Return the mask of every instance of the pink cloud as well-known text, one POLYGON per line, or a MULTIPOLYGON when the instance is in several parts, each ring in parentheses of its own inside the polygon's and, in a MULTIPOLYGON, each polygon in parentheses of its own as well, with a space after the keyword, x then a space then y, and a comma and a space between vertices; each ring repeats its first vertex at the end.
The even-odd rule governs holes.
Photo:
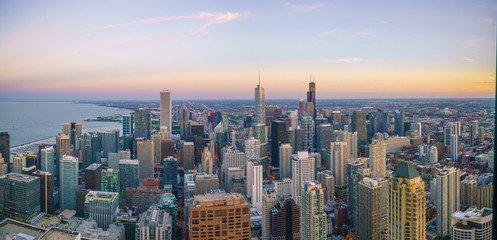
POLYGON ((483 19, 479 19, 476 21, 483 23, 491 23, 495 20, 491 18, 485 18, 483 19))
POLYGON ((195 15, 185 16, 180 15, 176 16, 167 16, 138 20, 136 21, 123 23, 106 25, 103 26, 86 29, 83 31, 93 31, 107 29, 125 27, 156 23, 174 20, 182 20, 186 19, 191 20, 191 19, 196 20, 201 20, 206 21, 208 25, 223 23, 232 21, 241 18, 247 17, 251 14, 247 13, 237 13, 239 12, 231 13, 233 12, 220 13, 200 12, 195 15))
POLYGON ((363 36, 372 35, 374 32, 371 30, 366 30, 362 31, 357 31, 353 32, 354 34, 363 36))
POLYGON ((295 10, 302 11, 311 11, 315 10, 324 6, 324 4, 305 5, 294 5, 288 2, 286 2, 285 5, 286 6, 291 8, 295 10))
POLYGON ((329 31, 321 33, 321 34, 318 35, 323 36, 324 36, 336 33, 338 31, 334 30, 329 30, 329 31))
POLYGON ((466 40, 464 41, 464 45, 467 47, 477 47, 488 43, 489 41, 487 39, 483 38, 475 38, 477 39, 472 39, 466 40))

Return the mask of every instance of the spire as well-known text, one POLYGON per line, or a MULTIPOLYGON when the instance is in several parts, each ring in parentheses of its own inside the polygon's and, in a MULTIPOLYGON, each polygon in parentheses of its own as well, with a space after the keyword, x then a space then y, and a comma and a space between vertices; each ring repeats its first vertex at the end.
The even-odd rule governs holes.
POLYGON ((261 82, 260 77, 260 70, 259 73, 259 86, 260 84, 260 80, 261 82))

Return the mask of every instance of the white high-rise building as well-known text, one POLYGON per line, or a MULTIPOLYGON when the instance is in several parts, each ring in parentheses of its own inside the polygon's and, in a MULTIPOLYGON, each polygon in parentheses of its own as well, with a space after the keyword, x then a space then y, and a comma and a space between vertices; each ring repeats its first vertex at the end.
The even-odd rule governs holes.
POLYGON ((357 132, 353 132, 352 134, 351 132, 350 141, 351 159, 356 158, 358 155, 358 145, 357 132))
POLYGON ((330 145, 330 151, 331 165, 332 165, 330 170, 331 170, 335 178, 335 186, 339 187, 347 184, 347 178, 346 180, 347 172, 347 156, 350 156, 349 155, 346 151, 346 147, 347 143, 345 142, 332 142, 330 145))
POLYGON ((452 214, 451 219, 451 240, 489 240, 493 239, 492 234, 492 229, 493 209, 487 208, 478 209, 475 207, 471 207, 464 212, 458 211, 452 214))
POLYGON ((290 158, 292 154, 292 146, 289 144, 281 144, 279 148, 279 158, 280 174, 280 178, 290 178, 292 177, 291 172, 291 162, 290 158))
POLYGON ((85 217, 90 218, 96 221, 98 227, 105 230, 116 220, 119 209, 119 194, 115 192, 91 191, 85 196, 85 217))
POLYGON ((163 126, 167 127, 167 131, 171 131, 171 107, 172 109, 171 100, 171 93, 168 89, 164 91, 160 92, 160 126, 163 127, 163 126))
POLYGON ((201 161, 202 167, 202 171, 206 173, 207 174, 212 174, 213 170, 213 161, 211 153, 208 147, 205 147, 202 154, 202 163, 201 161))
POLYGON ((22 173, 22 169, 26 167, 26 155, 22 154, 15 154, 17 155, 13 157, 13 172, 16 173, 22 173))
POLYGON ((461 123, 460 121, 456 121, 454 124, 454 134, 456 134, 459 138, 461 135, 461 123))
POLYGON ((430 163, 433 164, 437 163, 438 161, 438 151, 436 146, 431 146, 430 149, 430 154, 429 152, 430 159, 430 163))
POLYGON ((379 133, 375 133, 375 140, 373 140, 373 142, 369 147, 369 168, 371 169, 372 173, 372 178, 379 177, 385 178, 386 176, 386 148, 384 143, 383 134, 379 133))
POLYGON ((451 157, 453 160, 454 161, 458 161, 459 159, 459 144, 457 135, 453 134, 451 134, 450 137, 450 145, 451 157))
POLYGON ((78 158, 68 155, 63 155, 60 161, 60 167, 59 165, 61 175, 60 178, 60 204, 62 209, 67 209, 76 210, 76 193, 78 185, 78 165, 79 163, 78 158))
POLYGON ((251 138, 245 141, 245 147, 246 161, 253 160, 259 160, 260 158, 260 141, 259 139, 251 138))
POLYGON ((308 151, 299 151, 297 154, 291 155, 292 165, 292 174, 293 178, 292 189, 292 195, 298 204, 300 204, 301 195, 303 187, 306 182, 315 180, 315 159, 309 156, 308 151))
MULTIPOLYGON (((337 135, 337 142, 345 142, 346 144, 344 148, 344 150, 346 154, 344 154, 344 159, 345 157, 346 162, 349 162, 351 154, 351 141, 352 135, 350 132, 346 131, 339 131, 337 135)), ((356 147, 357 149, 357 145, 356 143, 356 147)))
POLYGON ((247 164, 247 196, 251 198, 252 205, 261 211, 262 211, 262 201, 263 187, 262 189, 263 176, 262 165, 256 160, 250 160, 247 164))
POLYGON ((300 210, 300 229, 301 239, 316 240, 326 239, 326 214, 324 211, 324 195, 323 191, 322 186, 319 182, 315 181, 306 182, 302 189, 302 202, 300 210))
POLYGON ((435 186, 434 192, 436 195, 436 208, 437 231, 440 237, 450 236, 451 218, 452 214, 460 209, 460 170, 454 167, 445 167, 441 172, 437 173, 436 178, 433 182, 435 186))

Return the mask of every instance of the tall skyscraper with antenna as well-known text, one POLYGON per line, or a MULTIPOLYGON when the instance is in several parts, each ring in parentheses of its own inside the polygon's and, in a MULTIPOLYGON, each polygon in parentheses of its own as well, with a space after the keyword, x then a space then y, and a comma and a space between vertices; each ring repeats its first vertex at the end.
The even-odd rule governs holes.
POLYGON ((312 108, 314 109, 307 109, 307 113, 312 112, 312 116, 314 120, 315 119, 317 115, 316 110, 316 85, 313 78, 309 84, 309 90, 307 93, 307 101, 308 103, 312 103, 312 108))
POLYGON ((169 90, 165 90, 160 93, 160 125, 161 127, 165 126, 170 133, 172 131, 171 126, 171 93, 169 90))
POLYGON ((260 82, 260 72, 259 75, 259 84, 258 84, 256 89, 255 90, 255 107, 256 113, 255 115, 256 119, 255 123, 260 123, 265 124, 265 91, 260 82))

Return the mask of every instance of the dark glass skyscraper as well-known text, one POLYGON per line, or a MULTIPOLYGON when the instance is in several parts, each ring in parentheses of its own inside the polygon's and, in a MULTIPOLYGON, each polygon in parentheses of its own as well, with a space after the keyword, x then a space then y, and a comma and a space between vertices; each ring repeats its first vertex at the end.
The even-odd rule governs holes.
POLYGON ((316 108, 316 88, 315 81, 314 83, 313 81, 309 83, 309 90, 307 93, 307 102, 312 102, 313 110, 313 119, 315 119, 317 115, 316 108))
POLYGON ((0 153, 4 159, 5 161, 9 166, 10 169, 10 134, 9 136, 8 132, 0 132, 0 153))
POLYGON ((387 113, 383 110, 385 109, 378 109, 376 116, 377 123, 376 130, 378 132, 383 133, 387 132, 388 126, 388 118, 387 113))
POLYGON ((299 207, 293 199, 288 197, 282 197, 276 205, 271 211, 271 239, 300 239, 300 228, 299 224, 300 222, 300 218, 299 207))
POLYGON ((352 132, 357 132, 357 136, 358 146, 363 146, 367 144, 367 140, 366 119, 366 113, 363 111, 354 111, 352 115, 352 132))
POLYGON ((282 143, 286 143, 287 139, 287 135, 286 132, 287 126, 285 121, 277 120, 273 120, 271 123, 271 165, 277 167, 279 167, 279 147, 282 143))
POLYGON ((405 114, 404 110, 395 110, 395 135, 402 136, 406 135, 405 134, 404 127, 405 118, 405 114))
POLYGON ((135 111, 135 137, 139 138, 140 137, 147 139, 151 139, 151 117, 150 113, 148 109, 141 108, 136 110, 135 111))

